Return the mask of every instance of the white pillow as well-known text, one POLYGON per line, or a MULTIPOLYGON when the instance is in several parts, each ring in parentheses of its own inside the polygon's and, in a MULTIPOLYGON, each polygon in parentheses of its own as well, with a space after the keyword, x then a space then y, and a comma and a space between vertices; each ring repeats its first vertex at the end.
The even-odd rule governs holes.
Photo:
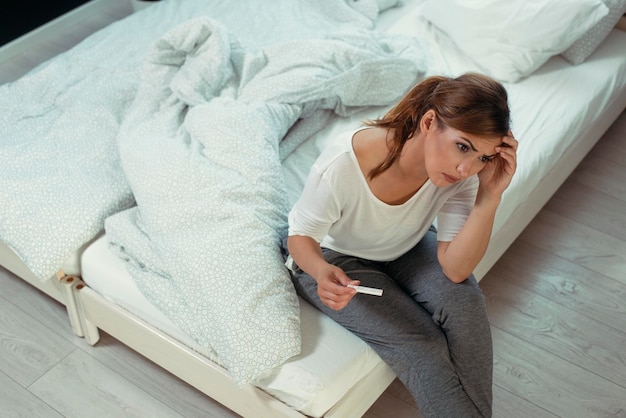
POLYGON ((609 9, 609 13, 565 51, 561 55, 574 65, 579 64, 586 60, 608 35, 621 17, 626 11, 626 0, 602 0, 609 9))
POLYGON ((530 74, 542 65, 552 56, 563 52, 604 17, 609 12, 602 0, 426 0, 422 9, 423 17, 447 34, 465 54, 471 58, 484 72, 501 81, 508 82, 515 82, 530 74))

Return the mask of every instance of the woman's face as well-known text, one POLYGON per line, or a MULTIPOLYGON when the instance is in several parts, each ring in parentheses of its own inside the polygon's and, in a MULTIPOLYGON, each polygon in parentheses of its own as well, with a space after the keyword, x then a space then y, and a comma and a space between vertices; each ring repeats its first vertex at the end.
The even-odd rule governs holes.
POLYGON ((482 170, 490 160, 497 156, 495 148, 501 144, 501 138, 486 138, 468 134, 450 127, 440 127, 434 120, 434 125, 429 128, 425 139, 425 164, 430 179, 437 187, 446 187, 465 179, 476 174, 482 170))

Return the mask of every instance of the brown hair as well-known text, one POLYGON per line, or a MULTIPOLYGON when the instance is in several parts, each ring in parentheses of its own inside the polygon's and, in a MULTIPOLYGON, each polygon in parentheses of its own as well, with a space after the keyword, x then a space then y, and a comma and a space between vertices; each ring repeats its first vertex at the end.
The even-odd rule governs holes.
POLYGON ((432 109, 437 116, 438 125, 442 128, 448 126, 469 134, 486 137, 501 137, 508 134, 510 127, 510 116, 507 93, 502 84, 485 75, 474 73, 468 73, 455 78, 436 76, 428 77, 416 85, 388 112, 381 118, 366 122, 367 125, 385 128, 395 129, 388 154, 384 161, 368 174, 371 179, 379 175, 390 167, 399 156, 406 141, 418 131, 420 122, 425 113, 432 109))

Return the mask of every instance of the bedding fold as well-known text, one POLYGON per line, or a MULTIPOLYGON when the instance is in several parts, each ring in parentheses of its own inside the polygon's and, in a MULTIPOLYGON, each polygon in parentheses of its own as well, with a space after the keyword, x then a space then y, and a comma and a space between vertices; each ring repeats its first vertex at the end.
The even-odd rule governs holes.
POLYGON ((365 106, 390 104, 399 98, 425 70, 425 59, 417 45, 408 40, 361 29, 335 34, 322 39, 279 43, 248 53, 231 33, 216 21, 202 16, 178 26, 154 43, 146 56, 137 93, 118 137, 121 164, 138 206, 111 216, 104 225, 112 249, 128 262, 129 271, 146 297, 207 352, 215 351, 238 384, 244 384, 300 352, 299 304, 280 251, 281 238, 286 234, 288 202, 281 166, 281 146, 292 147, 303 140, 296 132, 306 135, 322 127, 327 112, 346 115, 365 106), (311 125, 283 138, 295 123, 305 124, 310 119, 311 125))
POLYGON ((138 70, 150 45, 175 26, 197 16, 210 16, 217 19, 233 33, 248 51, 257 51, 266 46, 287 40, 316 39, 328 32, 355 28, 372 29, 379 10, 396 5, 398 1, 361 0, 357 2, 342 0, 318 0, 314 2, 295 2, 291 0, 273 0, 269 3, 252 0, 167 0, 113 23, 93 34, 69 50, 43 63, 15 82, 0 85, 0 241, 10 247, 40 281, 50 280, 69 257, 75 258, 80 248, 101 233, 106 217, 134 205, 134 199, 120 167, 116 140, 120 126, 133 99, 141 76, 138 70))

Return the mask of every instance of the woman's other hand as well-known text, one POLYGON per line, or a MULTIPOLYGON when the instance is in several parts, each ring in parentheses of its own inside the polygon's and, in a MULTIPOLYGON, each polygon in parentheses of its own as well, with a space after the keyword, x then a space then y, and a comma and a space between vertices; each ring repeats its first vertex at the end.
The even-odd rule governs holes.
POLYGON ((517 165, 516 161, 517 155, 518 142, 514 137, 510 130, 507 136, 502 137, 502 144, 494 149, 497 154, 492 160, 488 162, 486 167, 480 171, 478 175, 482 192, 499 198, 509 185, 516 170, 517 165))

